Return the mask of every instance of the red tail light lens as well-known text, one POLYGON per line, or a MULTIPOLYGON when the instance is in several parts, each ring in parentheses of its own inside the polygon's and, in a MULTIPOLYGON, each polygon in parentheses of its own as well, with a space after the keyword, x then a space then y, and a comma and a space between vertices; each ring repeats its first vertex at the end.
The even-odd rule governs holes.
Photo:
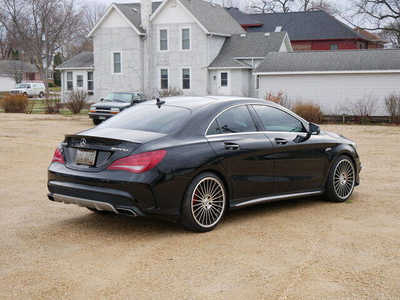
POLYGON ((153 168, 162 161, 167 152, 168 151, 162 150, 158 150, 156 151, 148 152, 137 154, 120 159, 112 163, 108 168, 108 170, 121 170, 128 171, 134 173, 142 173, 147 171, 153 168))
POLYGON ((51 162, 54 163, 52 162, 57 162, 63 164, 65 164, 64 158, 62 152, 61 148, 57 147, 55 151, 51 162))

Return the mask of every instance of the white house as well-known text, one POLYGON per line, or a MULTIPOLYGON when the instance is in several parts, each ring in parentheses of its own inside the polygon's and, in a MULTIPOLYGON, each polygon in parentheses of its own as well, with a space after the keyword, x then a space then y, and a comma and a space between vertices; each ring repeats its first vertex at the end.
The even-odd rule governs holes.
POLYGON ((66 96, 69 90, 78 88, 78 79, 83 81, 79 88, 85 88, 86 80, 85 75, 93 71, 95 98, 101 98, 111 91, 143 91, 150 97, 157 95, 159 90, 171 88, 180 89, 186 95, 200 95, 211 94, 253 96, 255 81, 251 72, 263 59, 269 51, 292 51, 288 34, 281 32, 268 34, 260 33, 246 33, 237 21, 222 7, 200 0, 166 0, 162 3, 144 0, 140 3, 122 4, 112 4, 90 33, 94 43, 93 62, 88 64, 82 56, 89 58, 89 53, 80 54, 57 68, 63 70, 62 81, 62 91, 66 96))
POLYGON ((400 52, 395 50, 365 50, 310 52, 293 52, 288 34, 280 31, 280 26, 270 33, 258 32, 245 32, 238 22, 222 7, 202 0, 165 0, 161 2, 142 0, 141 3, 112 4, 90 33, 94 46, 94 53, 82 53, 58 67, 63 71, 62 82, 63 95, 68 95, 69 90, 85 89, 94 94, 93 99, 100 99, 110 92, 126 91, 131 92, 138 91, 143 92, 149 97, 155 97, 161 89, 178 88, 186 95, 227 95, 264 97, 269 93, 284 92, 290 99, 312 101, 320 104, 324 113, 334 113, 341 106, 368 96, 375 96, 380 100, 376 114, 385 114, 383 103, 384 96, 399 90, 400 52))

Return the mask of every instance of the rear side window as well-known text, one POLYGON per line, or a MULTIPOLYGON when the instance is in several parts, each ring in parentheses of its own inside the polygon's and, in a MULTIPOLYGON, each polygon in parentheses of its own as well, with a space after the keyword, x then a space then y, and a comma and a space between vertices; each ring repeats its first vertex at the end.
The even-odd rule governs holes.
POLYGON ((212 124, 210 126, 207 132, 207 135, 213 135, 220 134, 221 132, 219 125, 217 121, 218 120, 214 120, 212 124))
POLYGON ((254 105, 253 107, 260 118, 266 131, 285 132, 305 132, 302 122, 297 119, 289 114, 279 109, 273 107, 261 105, 254 105))
POLYGON ((253 132, 257 131, 255 124, 248 110, 247 106, 239 106, 230 109, 221 114, 217 119, 217 123, 219 126, 219 131, 215 134, 221 133, 225 134, 226 133, 236 133, 249 132, 253 132))
POLYGON ((105 128, 117 128, 124 129, 145 131, 169 134, 181 129, 183 125, 190 115, 190 110, 185 108, 172 106, 164 105, 159 108, 156 104, 139 104, 127 109, 99 125, 98 127, 105 128))

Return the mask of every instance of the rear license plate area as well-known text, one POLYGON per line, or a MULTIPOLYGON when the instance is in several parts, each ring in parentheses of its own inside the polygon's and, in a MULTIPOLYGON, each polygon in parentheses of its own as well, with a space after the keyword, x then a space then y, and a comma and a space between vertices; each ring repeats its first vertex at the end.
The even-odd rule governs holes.
POLYGON ((95 150, 87 150, 77 149, 75 159, 75 163, 78 165, 94 166, 95 164, 97 151, 95 150))

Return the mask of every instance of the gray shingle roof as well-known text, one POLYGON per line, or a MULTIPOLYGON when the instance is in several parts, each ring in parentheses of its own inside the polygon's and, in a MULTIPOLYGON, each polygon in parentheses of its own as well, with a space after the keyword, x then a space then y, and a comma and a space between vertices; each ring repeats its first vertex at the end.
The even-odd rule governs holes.
POLYGON ((196 18, 207 30, 208 32, 212 33, 227 34, 225 35, 245 33, 245 32, 238 22, 222 7, 218 5, 214 4, 201 0, 179 0, 196 18))
MULTIPOLYGON (((124 15, 141 33, 145 32, 143 28, 141 26, 141 16, 140 3, 114 3, 118 8, 124 15)), ((152 2, 152 10, 153 12, 160 6, 161 2, 152 2)))
POLYGON ((358 50, 336 51, 291 52, 289 53, 269 53, 264 60, 258 67, 255 72, 259 73, 266 72, 296 72, 329 71, 366 71, 389 70, 400 70, 400 50, 390 49, 386 50, 358 50))
POLYGON ((16 72, 33 73, 38 72, 38 70, 36 66, 32 64, 17 60, 0 60, 0 74, 13 74, 16 72))
POLYGON ((219 54, 211 64, 209 67, 214 68, 243 67, 251 67, 235 59, 239 57, 247 57, 251 58, 258 57, 265 57, 270 52, 278 52, 285 38, 286 32, 272 32, 269 36, 265 36, 265 33, 259 32, 254 32, 252 33, 246 33, 245 37, 238 35, 234 35, 226 40, 219 54))
POLYGON ((72 68, 93 68, 94 63, 93 52, 82 52, 74 56, 57 67, 57 69, 72 68))
POLYGON ((279 13, 257 14, 246 14, 241 12, 236 9, 232 8, 226 10, 241 24, 249 24, 249 18, 252 18, 254 24, 262 24, 262 26, 256 27, 249 27, 248 32, 273 32, 277 26, 282 26, 282 31, 287 31, 292 41, 309 40, 332 39, 359 39, 366 40, 366 38, 357 33, 351 28, 329 14, 323 11, 299 12, 279 13))

